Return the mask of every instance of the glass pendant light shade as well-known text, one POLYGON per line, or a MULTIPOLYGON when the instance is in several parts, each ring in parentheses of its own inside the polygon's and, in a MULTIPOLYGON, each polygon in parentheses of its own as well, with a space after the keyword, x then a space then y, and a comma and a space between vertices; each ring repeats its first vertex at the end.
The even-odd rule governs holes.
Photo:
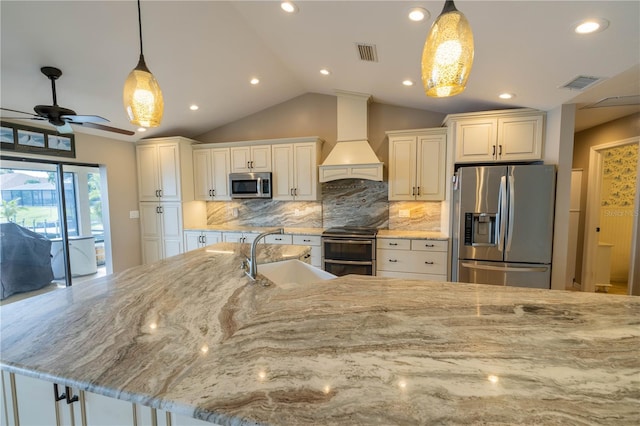
POLYGON ((128 76, 125 82, 123 92, 123 103, 129 119, 132 124, 143 127, 158 127, 162 120, 164 105, 162 92, 157 81, 148 69, 144 61, 144 57, 141 54, 139 64, 131 72, 128 76))
POLYGON ((471 28, 465 16, 456 9, 453 0, 447 0, 442 12, 438 17, 431 28, 424 47, 421 65, 422 69, 422 79, 426 94, 431 97, 447 97, 456 95, 464 91, 472 67, 474 54, 474 42, 471 28))

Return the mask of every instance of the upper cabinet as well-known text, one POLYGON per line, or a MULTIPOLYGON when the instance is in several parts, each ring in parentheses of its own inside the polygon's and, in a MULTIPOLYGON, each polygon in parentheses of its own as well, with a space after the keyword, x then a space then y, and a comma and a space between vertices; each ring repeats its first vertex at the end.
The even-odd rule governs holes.
POLYGON ((389 199, 394 201, 403 200, 440 201, 445 199, 445 180, 446 160, 447 128, 435 128, 433 129, 422 129, 387 132, 389 140, 389 199))
POLYGON ((197 144, 193 150, 194 188, 194 196, 196 200, 208 201, 221 200, 229 200, 230 196, 228 188, 228 175, 231 169, 230 162, 230 148, 197 148, 197 144))
POLYGON ((186 201, 193 200, 193 185, 191 168, 192 158, 191 145, 193 141, 182 137, 161 138, 139 141, 136 147, 136 154, 138 174, 138 192, 140 201, 186 201))
POLYGON ((545 112, 529 109, 515 109, 513 110, 490 111, 479 113, 457 114, 447 116, 444 123, 449 127, 455 147, 455 163, 503 162, 522 161, 537 161, 543 159, 543 149, 545 112))
POLYGON ((231 156, 231 172, 271 172, 271 145, 251 145, 249 146, 239 146, 230 148, 231 156))
POLYGON ((273 200, 285 200, 314 201, 318 199, 318 163, 321 153, 321 140, 317 139, 312 142, 306 142, 272 145, 273 190, 273 200))

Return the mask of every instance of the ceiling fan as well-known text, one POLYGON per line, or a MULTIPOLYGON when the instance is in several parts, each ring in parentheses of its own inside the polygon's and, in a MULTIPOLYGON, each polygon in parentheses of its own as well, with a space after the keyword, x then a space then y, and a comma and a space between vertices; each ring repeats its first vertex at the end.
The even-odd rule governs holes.
POLYGON ((110 121, 102 117, 94 115, 79 115, 74 111, 70 109, 58 106, 57 101, 55 82, 63 73, 60 69, 53 67, 46 66, 41 68, 41 72, 51 81, 53 100, 53 105, 38 105, 33 108, 36 114, 5 108, 0 108, 1 110, 33 116, 28 118, 22 117, 5 117, 3 118, 14 119, 45 120, 57 128, 58 133, 63 134, 67 134, 74 133, 71 124, 127 135, 135 135, 133 131, 121 129, 101 124, 110 121))

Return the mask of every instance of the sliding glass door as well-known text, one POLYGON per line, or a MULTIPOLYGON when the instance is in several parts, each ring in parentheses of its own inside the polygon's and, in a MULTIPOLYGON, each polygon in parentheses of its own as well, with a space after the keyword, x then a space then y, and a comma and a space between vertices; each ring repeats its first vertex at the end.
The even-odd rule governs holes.
POLYGON ((105 233, 103 223, 100 169, 94 166, 48 163, 33 161, 2 160, 0 171, 0 191, 1 195, 0 222, 2 229, 0 259, 3 274, 1 299, 6 299, 14 294, 25 296, 55 289, 104 275, 107 254, 104 249, 105 233), (25 277, 25 271, 30 271, 31 275, 25 277), (42 247, 49 247, 48 251, 42 247))

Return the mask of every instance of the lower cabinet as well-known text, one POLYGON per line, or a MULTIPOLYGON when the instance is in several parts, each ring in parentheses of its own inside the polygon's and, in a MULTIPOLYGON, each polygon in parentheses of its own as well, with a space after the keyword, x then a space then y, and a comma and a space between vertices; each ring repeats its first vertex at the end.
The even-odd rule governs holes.
POLYGON ((265 243, 270 244, 283 244, 294 245, 311 246, 311 251, 310 264, 315 267, 321 268, 321 237, 317 235, 279 234, 269 235, 265 237, 265 243))
POLYGON ((175 414, 129 402, 67 387, 31 377, 1 371, 2 405, 0 424, 10 426, 178 426, 214 426, 210 423, 186 416, 175 414))
POLYGON ((411 239, 377 238, 377 276, 388 277, 426 280, 447 281, 448 261, 448 241, 436 240, 411 239))
POLYGON ((259 234, 257 233, 235 232, 224 232, 222 235, 224 242, 247 243, 252 243, 259 234))
POLYGON ((143 263, 146 264, 155 262, 159 260, 179 254, 183 252, 182 203, 173 203, 167 202, 163 203, 141 202, 140 207, 143 263))
POLYGON ((185 252, 208 246, 222 241, 222 232, 206 231, 185 231, 184 236, 185 252))

